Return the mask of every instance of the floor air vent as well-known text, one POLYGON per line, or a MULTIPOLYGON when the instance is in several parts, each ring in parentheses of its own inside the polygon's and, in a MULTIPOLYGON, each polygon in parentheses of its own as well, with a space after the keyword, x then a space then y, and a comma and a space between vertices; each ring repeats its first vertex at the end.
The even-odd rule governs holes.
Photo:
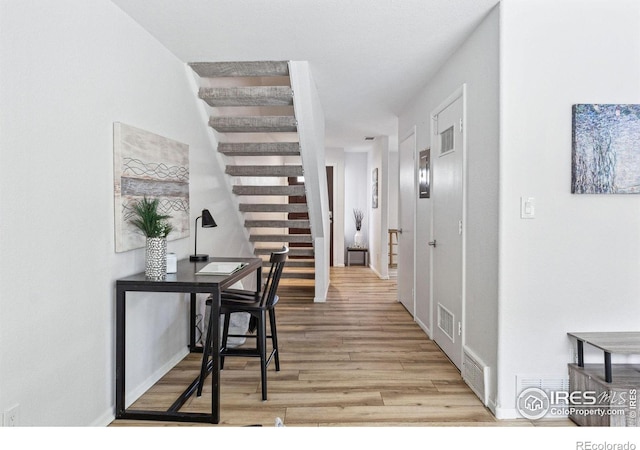
POLYGON ((488 404, 488 390, 487 386, 489 385, 489 368, 478 358, 472 355, 470 351, 466 347, 463 351, 463 359, 462 376, 464 380, 470 387, 473 391, 482 401, 485 406, 488 404))
MULTIPOLYGON (((540 389, 548 394, 551 392, 569 392, 569 378, 543 377, 517 375, 516 378, 516 394, 518 395, 527 388, 536 388, 540 389)), ((558 411, 562 411, 568 406, 566 402, 555 402, 550 404, 550 408, 553 408, 558 411)))

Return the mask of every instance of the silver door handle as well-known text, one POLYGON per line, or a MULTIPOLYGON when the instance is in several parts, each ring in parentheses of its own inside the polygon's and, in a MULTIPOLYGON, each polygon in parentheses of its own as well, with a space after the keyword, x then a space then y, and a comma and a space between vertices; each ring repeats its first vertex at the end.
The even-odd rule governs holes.
POLYGON ((428 245, 433 247, 435 248, 436 246, 436 242, 438 241, 434 240, 429 242, 428 241, 428 245))

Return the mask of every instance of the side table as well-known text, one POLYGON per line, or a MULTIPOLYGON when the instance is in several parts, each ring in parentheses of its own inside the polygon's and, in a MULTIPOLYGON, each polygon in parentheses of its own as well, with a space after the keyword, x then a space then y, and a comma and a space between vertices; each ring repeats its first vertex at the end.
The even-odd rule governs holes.
POLYGON ((347 250, 347 266, 351 266, 351 257, 352 253, 362 253, 363 255, 363 264, 364 266, 368 266, 368 248, 362 247, 348 247, 347 250))

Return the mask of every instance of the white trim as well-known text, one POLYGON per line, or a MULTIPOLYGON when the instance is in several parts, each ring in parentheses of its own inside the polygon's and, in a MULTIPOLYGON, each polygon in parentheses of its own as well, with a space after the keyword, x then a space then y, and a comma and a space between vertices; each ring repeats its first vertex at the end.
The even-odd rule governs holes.
POLYGON ((415 321, 419 326, 426 334, 429 338, 430 339, 432 339, 432 334, 430 328, 416 316, 414 319, 415 321))
POLYGON ((385 276, 379 273, 377 269, 370 263, 369 264, 368 268, 374 272, 380 279, 387 280, 391 278, 389 276, 385 276))

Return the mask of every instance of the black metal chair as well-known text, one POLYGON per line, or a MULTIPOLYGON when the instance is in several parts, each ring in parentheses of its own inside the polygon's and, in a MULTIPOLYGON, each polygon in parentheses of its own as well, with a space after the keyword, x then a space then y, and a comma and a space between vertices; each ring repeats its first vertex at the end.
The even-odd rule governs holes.
MULTIPOLYGON (((274 359, 276 372, 280 370, 275 312, 275 306, 279 299, 276 293, 289 250, 285 245, 280 251, 272 252, 270 258, 271 268, 261 291, 257 292, 241 290, 229 290, 222 292, 220 314, 224 314, 223 336, 221 341, 220 360, 220 368, 224 369, 224 359, 229 356, 260 357, 261 373, 262 399, 267 401, 267 367, 274 359), (249 328, 247 334, 229 334, 230 316, 234 313, 244 313, 250 313, 249 328), (229 337, 251 339, 256 339, 256 348, 246 347, 230 348, 226 345, 229 337), (267 357, 267 339, 271 339, 272 349, 267 357), (270 334, 267 334, 267 314, 269 320, 270 334), (257 334, 253 333, 257 328, 257 334)), ((197 395, 200 395, 205 378, 213 366, 213 362, 209 361, 212 349, 212 339, 208 332, 203 353, 199 386, 197 395)), ((211 298, 206 301, 207 308, 211 306, 211 298)), ((212 315, 208 314, 213 321, 212 315)))

